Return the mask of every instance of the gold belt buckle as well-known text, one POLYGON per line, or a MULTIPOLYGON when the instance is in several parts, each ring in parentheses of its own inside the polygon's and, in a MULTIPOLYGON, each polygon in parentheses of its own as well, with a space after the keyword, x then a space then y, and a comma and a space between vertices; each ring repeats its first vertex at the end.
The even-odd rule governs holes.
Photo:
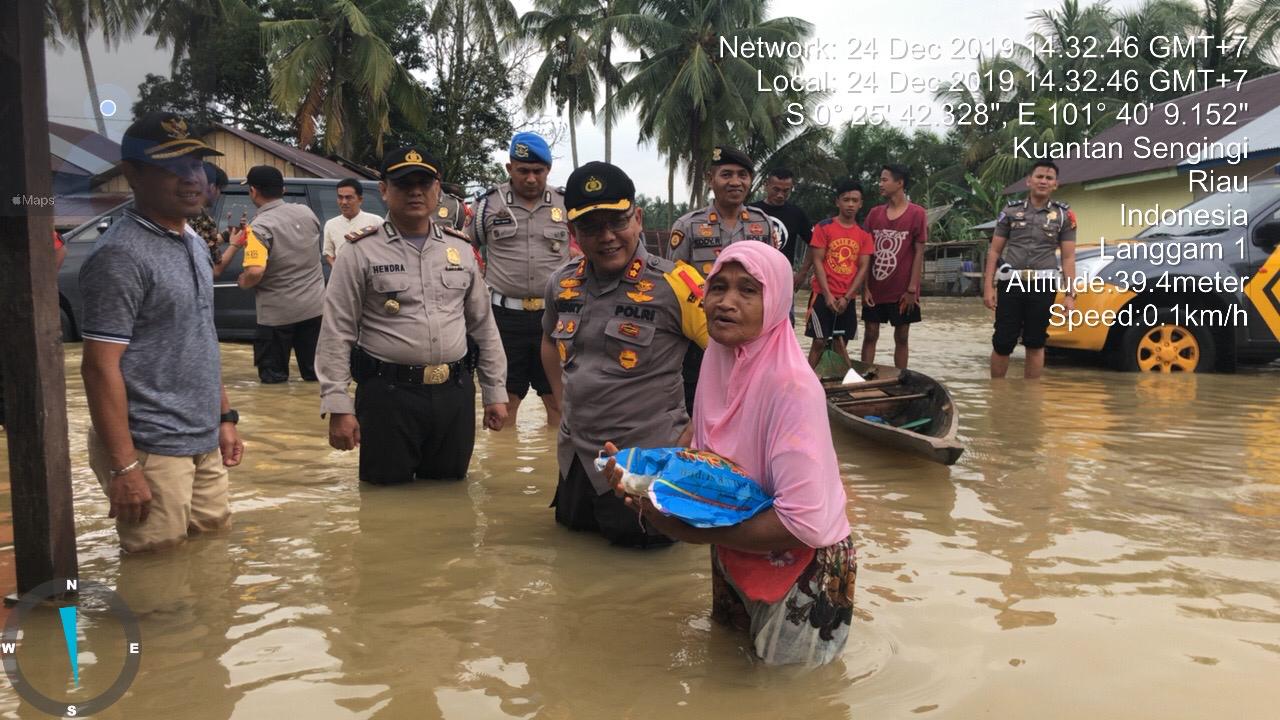
POLYGON ((544 309, 544 298, 533 297, 535 298, 522 298, 522 307, 524 311, 538 311, 544 309))
POLYGON ((429 365, 424 367, 424 371, 423 380, 424 384, 433 385, 442 384, 448 380, 450 375, 449 366, 445 364, 429 365))

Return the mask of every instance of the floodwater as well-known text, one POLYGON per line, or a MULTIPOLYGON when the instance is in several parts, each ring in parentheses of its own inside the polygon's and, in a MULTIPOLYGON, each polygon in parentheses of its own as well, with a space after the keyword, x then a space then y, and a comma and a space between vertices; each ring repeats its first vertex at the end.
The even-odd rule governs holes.
MULTIPOLYGON (((860 561, 854 628, 842 660, 817 670, 771 669, 753 662, 742 638, 710 623, 708 549, 691 545, 653 552, 626 551, 556 526, 548 506, 555 484, 554 438, 531 401, 514 432, 480 432, 469 478, 462 482, 361 489, 356 480, 356 456, 328 449, 314 384, 258 387, 248 345, 222 346, 228 391, 241 413, 247 459, 233 474, 234 529, 154 557, 120 557, 105 502, 87 466, 84 434, 89 422, 79 374, 79 346, 67 345, 68 398, 82 579, 116 587, 139 615, 144 648, 141 670, 125 697, 98 717, 110 718, 899 718, 1275 718, 1280 695, 1280 366, 1245 368, 1238 375, 1138 376, 1089 367, 1052 367, 1042 383, 1023 382, 1019 359, 1006 382, 986 378, 990 315, 973 299, 925 299, 926 322, 914 331, 913 366, 947 383, 960 410, 967 451, 952 469, 884 451, 838 429, 835 434, 860 561)), ((109 651, 87 649, 104 628, 83 631, 81 691, 73 691, 61 639, 20 656, 36 687, 85 699, 111 681, 109 651)), ((5 684, 0 690, 2 717, 42 717, 5 684)))

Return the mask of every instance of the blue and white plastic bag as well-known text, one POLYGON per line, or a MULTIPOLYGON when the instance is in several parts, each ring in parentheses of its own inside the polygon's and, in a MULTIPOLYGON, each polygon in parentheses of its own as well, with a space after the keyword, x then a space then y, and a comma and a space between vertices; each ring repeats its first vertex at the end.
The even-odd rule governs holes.
MULTIPOLYGON (((713 453, 682 448, 627 448, 619 451, 614 458, 623 472, 622 484, 627 494, 648 497, 657 509, 696 527, 721 527, 735 525, 746 520, 772 505, 773 500, 737 465, 713 453)), ((610 458, 602 456, 595 460, 596 467, 602 470, 610 458)))

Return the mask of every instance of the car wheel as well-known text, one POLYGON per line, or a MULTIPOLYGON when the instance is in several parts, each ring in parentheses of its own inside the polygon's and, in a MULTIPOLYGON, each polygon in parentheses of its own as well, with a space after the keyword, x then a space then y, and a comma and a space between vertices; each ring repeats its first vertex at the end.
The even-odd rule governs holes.
POLYGON ((1205 328, 1176 323, 1176 316, 1172 309, 1164 308, 1157 313, 1155 325, 1142 323, 1126 329, 1123 335, 1120 352, 1120 367, 1127 371, 1158 372, 1209 372, 1215 368, 1216 356, 1216 344, 1213 335, 1205 328))

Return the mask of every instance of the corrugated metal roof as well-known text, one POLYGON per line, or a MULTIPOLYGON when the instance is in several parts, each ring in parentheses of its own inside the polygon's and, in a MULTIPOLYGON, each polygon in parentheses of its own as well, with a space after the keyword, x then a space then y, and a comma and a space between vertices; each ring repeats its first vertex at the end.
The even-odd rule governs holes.
POLYGON ((78 175, 98 175, 108 171, 120 160, 120 148, 118 144, 94 131, 54 122, 48 122, 52 171, 78 175))
MULTIPOLYGON (((1117 124, 1090 140, 1096 143, 1119 142, 1125 151, 1123 158, 1082 159, 1078 158, 1056 159, 1061 184, 1073 184, 1147 173, 1158 170, 1176 168, 1181 171, 1193 166, 1185 157, 1165 158, 1161 157, 1133 158, 1132 151, 1139 136, 1147 136, 1152 142, 1230 142, 1248 137, 1250 155, 1280 148, 1280 112, 1276 106, 1280 95, 1280 72, 1243 82, 1238 91, 1233 84, 1199 92, 1156 105, 1150 112, 1150 120, 1143 125, 1117 124), (1202 113, 1210 102, 1248 103, 1248 109, 1235 114, 1235 126, 1195 124, 1193 106, 1200 102, 1202 113), (1180 123, 1175 125, 1165 124, 1164 105, 1177 105, 1180 123)), ((1005 194, 1026 191, 1024 178, 1004 189, 1005 194)), ((1218 164, 1211 159, 1207 164, 1218 164)))
POLYGON ((215 127, 229 133, 321 178, 340 179, 349 177, 354 173, 351 169, 318 155, 267 138, 254 133, 220 124, 215 127))

